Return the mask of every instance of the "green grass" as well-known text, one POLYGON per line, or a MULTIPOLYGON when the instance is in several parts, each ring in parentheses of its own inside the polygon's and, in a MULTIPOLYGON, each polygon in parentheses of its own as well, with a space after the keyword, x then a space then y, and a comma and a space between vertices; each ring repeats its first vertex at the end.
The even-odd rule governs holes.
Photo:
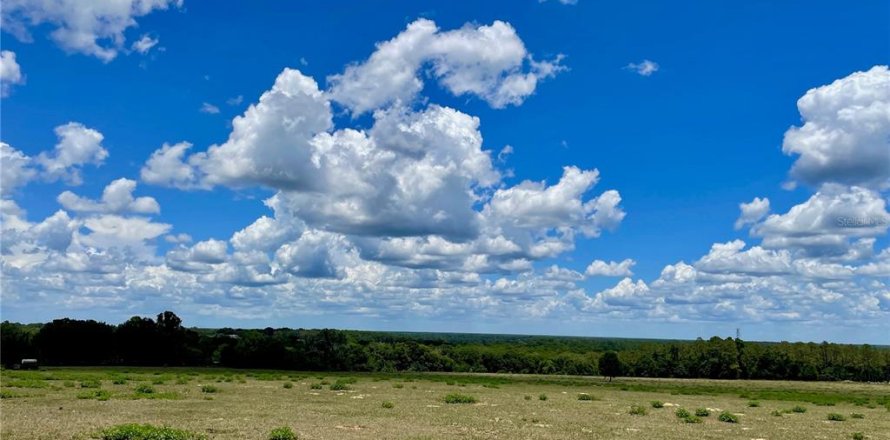
POLYGON ((333 391, 341 391, 348 390, 350 389, 349 385, 345 382, 339 381, 339 380, 335 382, 331 384, 330 383, 329 389, 333 391))
POLYGON ((101 386, 101 381, 97 380, 86 380, 80 382, 80 388, 100 388, 101 386))
POLYGON ((827 420, 841 422, 846 421, 846 417, 844 415, 837 413, 829 413, 827 416, 827 420))
POLYGON ((647 414, 647 411, 645 407, 641 405, 631 405, 630 409, 629 409, 628 413, 632 415, 638 415, 642 416, 647 414))
POLYGON ((0 390, 0 399, 8 399, 21 397, 24 396, 20 394, 9 390, 0 390))
POLYGON ((283 426, 273 429, 268 436, 268 440, 296 440, 297 436, 290 427, 283 426))
POLYGON ((657 400, 655 400, 650 402, 651 407, 654 408, 659 409, 664 407, 664 402, 657 400))
POLYGON ((206 438, 202 435, 183 430, 176 429, 168 427, 158 427, 147 424, 142 425, 138 424, 124 424, 105 429, 95 434, 93 438, 104 440, 202 440, 206 438))
POLYGON ((104 390, 88 390, 80 392, 75 396, 79 399, 93 399, 101 401, 106 401, 110 399, 111 395, 110 391, 104 390))
POLYGON ((150 385, 146 384, 142 384, 138 386, 137 386, 134 391, 138 394, 152 394, 156 392, 154 388, 150 385))
POLYGON ((733 414, 728 411, 725 411, 721 412, 718 418, 720 421, 728 423, 739 423, 739 418, 737 415, 733 414))
POLYGON ((215 386, 211 385, 203 385, 201 388, 202 393, 209 393, 207 394, 217 393, 221 390, 215 386))
POLYGON ((851 413, 850 417, 853 419, 864 419, 865 417, 865 415, 861 413, 851 413))
POLYGON ((471 404, 477 402, 477 398, 473 396, 457 393, 451 393, 446 395, 443 399, 445 403, 452 404, 471 404))
POLYGON ((753 400, 748 402, 748 407, 758 407, 760 406, 760 402, 755 400, 753 400))

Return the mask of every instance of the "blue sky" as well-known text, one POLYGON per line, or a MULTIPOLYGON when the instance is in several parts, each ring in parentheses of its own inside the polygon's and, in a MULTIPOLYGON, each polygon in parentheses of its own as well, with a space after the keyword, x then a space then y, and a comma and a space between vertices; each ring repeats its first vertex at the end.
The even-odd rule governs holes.
POLYGON ((133 1, 123 8, 97 2, 93 16, 75 21, 76 1, 53 6, 27 0, 4 3, 2 43, 3 240, 2 319, 32 322, 68 315, 117 321, 170 308, 194 325, 324 327, 690 338, 733 334, 738 326, 748 338, 890 342, 890 254, 887 237, 890 172, 890 81, 888 71, 890 8, 885 2, 750 2, 709 4, 666 2, 486 2, 292 3, 133 1))

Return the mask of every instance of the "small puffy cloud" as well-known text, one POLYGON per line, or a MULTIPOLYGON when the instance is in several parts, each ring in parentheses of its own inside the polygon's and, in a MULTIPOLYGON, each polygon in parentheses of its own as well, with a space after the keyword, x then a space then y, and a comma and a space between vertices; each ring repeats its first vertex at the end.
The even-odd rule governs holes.
POLYGON ((151 197, 142 197, 134 198, 132 194, 136 187, 136 182, 122 177, 110 183, 104 190, 100 202, 78 196, 70 191, 66 191, 60 194, 57 199, 62 206, 70 211, 81 212, 108 213, 121 213, 128 212, 140 214, 160 214, 160 208, 156 200, 151 197))
POLYGON ((744 251, 745 242, 738 240, 726 243, 715 243, 708 254, 701 258, 694 266, 699 272, 718 273, 764 274, 786 274, 791 272, 791 253, 786 250, 769 250, 756 246, 744 251))
POLYGON ((154 47, 159 43, 159 39, 152 36, 148 34, 144 34, 141 38, 133 43, 131 49, 141 54, 146 54, 154 47))
POLYGON ((660 69, 659 63, 646 59, 638 63, 630 63, 624 67, 626 69, 632 71, 642 76, 649 77, 660 69))
POLYGON ((610 261, 609 263, 602 260, 595 260, 586 268, 585 273, 586 276, 597 276, 620 277, 628 277, 633 275, 632 268, 637 262, 632 259, 625 259, 620 262, 610 261))
POLYGON ((428 73, 453 94, 459 96, 467 94, 478 96, 496 108, 520 104, 534 92, 538 82, 554 75, 562 69, 559 57, 552 61, 535 62, 511 25, 497 20, 490 25, 470 26, 450 31, 440 31, 434 22, 426 19, 418 19, 395 38, 378 44, 375 52, 363 63, 348 66, 344 73, 329 77, 330 93, 334 100, 350 108, 356 115, 396 102, 410 103, 423 87, 423 79, 420 74, 429 65, 428 73))
POLYGON ((100 165, 108 155, 108 151, 100 145, 105 137, 96 130, 86 127, 82 124, 74 122, 56 127, 55 132, 59 140, 52 152, 43 152, 38 155, 35 160, 43 169, 42 176, 49 181, 53 181, 61 179, 70 184, 75 185, 82 183, 80 172, 80 166, 87 164, 100 165))
POLYGON ((738 230, 747 225, 755 224, 768 214, 770 207, 770 203, 768 198, 763 198, 755 197, 751 202, 738 204, 741 212, 741 213, 734 226, 736 230, 738 230))
POLYGON ((0 97, 4 97, 8 96, 13 85, 19 85, 24 83, 25 79, 20 67, 16 60, 16 55, 13 51, 4 50, 0 52, 0 97))
POLYGON ((216 114, 220 113, 220 108, 212 104, 205 102, 203 102, 199 110, 201 113, 212 114, 216 114))
POLYGON ((192 144, 185 142, 174 144, 165 144, 153 153, 140 171, 140 177, 142 181, 150 184, 187 189, 194 188, 198 186, 195 168, 183 161, 187 150, 191 148, 192 144))
POLYGON ((80 0, 5 0, 3 6, 0 20, 5 31, 10 32, 22 41, 33 41, 28 28, 37 28, 47 23, 53 30, 50 34, 51 39, 67 52, 75 52, 97 57, 104 62, 108 62, 115 58, 120 50, 125 48, 126 39, 124 34, 128 28, 138 26, 136 19, 157 10, 164 10, 182 5, 182 0, 92 0, 87 8, 80 0))
POLYGON ((804 122, 802 126, 790 128, 785 134, 783 145, 783 153, 797 157, 789 175, 794 179, 815 186, 828 182, 887 189, 890 184, 890 95, 890 69, 886 66, 876 66, 867 71, 854 73, 827 85, 811 89, 799 99, 797 105, 804 122))

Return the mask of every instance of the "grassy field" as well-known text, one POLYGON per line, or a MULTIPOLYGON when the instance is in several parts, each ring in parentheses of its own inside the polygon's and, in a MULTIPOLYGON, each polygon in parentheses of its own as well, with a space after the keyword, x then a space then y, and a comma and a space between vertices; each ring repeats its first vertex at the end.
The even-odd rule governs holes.
POLYGON ((212 439, 267 439, 274 428, 288 426, 302 439, 400 438, 405 439, 467 438, 638 439, 890 439, 890 388, 887 384, 643 379, 616 379, 612 384, 600 378, 506 375, 417 374, 406 375, 308 373, 207 369, 93 368, 50 368, 39 371, 0 371, 0 436, 4 439, 91 439, 102 429, 125 423, 147 423, 187 430, 212 439), (721 421, 734 415, 737 423, 721 421))

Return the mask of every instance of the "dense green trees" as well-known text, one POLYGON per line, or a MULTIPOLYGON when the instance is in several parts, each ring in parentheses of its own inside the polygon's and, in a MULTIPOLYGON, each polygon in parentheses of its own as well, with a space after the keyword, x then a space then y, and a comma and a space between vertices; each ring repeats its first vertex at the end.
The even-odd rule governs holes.
POLYGON ((26 325, 4 322, 0 331, 0 359, 7 367, 29 356, 49 365, 219 365, 238 368, 265 368, 328 371, 418 371, 491 372, 685 378, 890 381, 890 349, 865 345, 848 345, 825 343, 760 343, 715 337, 708 340, 676 341, 498 335, 364 332, 332 330, 278 329, 249 330, 231 329, 200 330, 184 328, 180 319, 171 312, 164 312, 155 319, 134 317, 116 326, 90 320, 59 319, 43 325, 26 325))

